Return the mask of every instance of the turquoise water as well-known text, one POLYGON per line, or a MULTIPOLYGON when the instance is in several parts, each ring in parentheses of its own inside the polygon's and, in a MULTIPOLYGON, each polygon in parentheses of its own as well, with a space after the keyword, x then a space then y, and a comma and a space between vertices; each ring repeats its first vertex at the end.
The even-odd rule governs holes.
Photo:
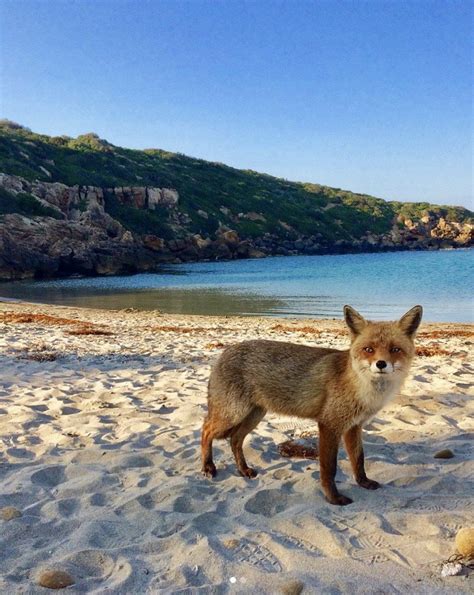
POLYGON ((238 315, 259 315, 305 317, 340 317, 343 304, 350 304, 369 317, 376 319, 397 317, 416 304, 423 304, 426 321, 474 322, 473 287, 473 250, 468 250, 428 252, 398 252, 388 253, 284 257, 224 262, 209 262, 168 266, 159 274, 142 274, 130 276, 5 283, 0 285, 0 296, 47 303, 115 309, 130 307, 141 309, 156 309, 172 313, 238 315))

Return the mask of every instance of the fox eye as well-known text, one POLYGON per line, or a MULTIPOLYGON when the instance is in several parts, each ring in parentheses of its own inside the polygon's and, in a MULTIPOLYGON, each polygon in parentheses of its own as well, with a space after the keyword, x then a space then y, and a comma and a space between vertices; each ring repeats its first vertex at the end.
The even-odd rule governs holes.
POLYGON ((393 347, 390 349, 390 353, 398 353, 402 350, 398 347, 393 347))
POLYGON ((372 347, 364 347, 363 350, 367 353, 373 353, 374 351, 372 347))

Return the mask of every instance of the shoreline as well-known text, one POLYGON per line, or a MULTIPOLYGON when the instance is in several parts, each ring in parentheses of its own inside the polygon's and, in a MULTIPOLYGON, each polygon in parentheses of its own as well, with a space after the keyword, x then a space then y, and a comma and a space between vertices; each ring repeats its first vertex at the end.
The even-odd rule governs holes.
POLYGON ((156 264, 156 269, 149 269, 137 270, 133 272, 122 272, 88 275, 76 273, 69 275, 62 275, 38 277, 33 276, 29 277, 11 278, 0 277, 0 289, 3 283, 32 282, 37 281, 41 282, 59 280, 90 279, 97 279, 115 277, 125 277, 150 274, 151 275, 163 273, 159 267, 167 268, 165 267, 205 263, 227 263, 241 261, 252 261, 287 258, 292 257, 337 256, 401 253, 428 253, 462 251, 467 251, 474 250, 474 244, 445 247, 438 246, 429 248, 414 247, 410 248, 406 246, 398 248, 376 248, 369 251, 363 250, 359 250, 339 252, 323 252, 311 254, 300 252, 289 254, 266 254, 260 257, 218 258, 214 259, 206 258, 195 260, 189 260, 165 261, 156 264))
MULTIPOLYGON (((276 323, 299 325, 305 326, 309 323, 317 325, 323 325, 327 324, 330 329, 332 324, 346 329, 342 315, 338 317, 321 317, 298 315, 279 316, 268 314, 202 314, 172 313, 157 309, 141 309, 133 307, 121 308, 100 308, 87 306, 67 305, 29 301, 19 298, 11 298, 0 295, 0 317, 4 310, 3 306, 17 305, 31 308, 31 312, 41 311, 45 309, 62 309, 93 314, 102 314, 109 313, 113 315, 130 314, 143 315, 161 318, 166 317, 177 320, 196 319, 202 319, 206 321, 236 319, 240 321, 250 321, 261 320, 276 323)), ((426 321, 422 320, 421 329, 428 327, 452 327, 456 330, 463 331, 464 327, 470 328, 474 339, 474 322, 444 321, 426 321)))
POLYGON ((430 252, 408 254, 402 257, 396 253, 291 258, 286 260, 273 258, 263 260, 199 263, 170 267, 160 274, 149 273, 127 276, 22 281, 0 284, 0 296, 33 302, 117 310, 132 307, 145 311, 160 310, 169 314, 269 316, 273 318, 341 318, 343 304, 352 304, 369 318, 375 320, 395 318, 418 302, 424 305, 425 319, 434 322, 450 322, 473 323, 472 302, 469 292, 470 251, 462 250, 434 254, 430 252), (458 287, 456 300, 452 299, 452 287, 458 287))
POLYGON ((301 592, 384 593, 404 592, 434 594, 472 592, 474 575, 441 578, 440 563, 454 553, 454 538, 459 528, 472 525, 473 485, 470 473, 474 406, 470 353, 474 342, 474 325, 457 323, 422 323, 417 342, 419 353, 402 394, 379 413, 364 431, 368 475, 384 485, 373 493, 355 486, 344 450, 340 450, 337 480, 342 492, 355 499, 348 507, 334 507, 324 502, 319 483, 319 467, 317 461, 283 458, 278 452, 278 444, 306 432, 315 435, 312 421, 268 415, 243 445, 248 458, 260 471, 256 480, 248 481, 237 475, 228 442, 219 440, 214 446, 218 475, 213 482, 200 476, 199 445, 210 366, 225 346, 240 340, 263 338, 344 349, 348 347, 348 334, 341 320, 227 316, 169 315, 154 311, 106 310, 16 302, 0 302, 0 465, 0 509, 11 506, 22 516, 0 521, 0 585, 2 592, 42 593, 35 580, 44 567, 67 571, 75 580, 71 593, 134 592, 297 593, 301 592), (448 448, 455 454, 451 460, 434 459, 435 452, 448 448))

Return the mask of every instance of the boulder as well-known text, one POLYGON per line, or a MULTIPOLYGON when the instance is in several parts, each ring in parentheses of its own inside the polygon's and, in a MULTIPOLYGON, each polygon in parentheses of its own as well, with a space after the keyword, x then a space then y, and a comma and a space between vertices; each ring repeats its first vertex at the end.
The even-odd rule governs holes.
POLYGON ((143 236, 142 240, 145 247, 149 249, 157 252, 161 252, 165 250, 165 241, 161 238, 154 235, 149 234, 144 236, 143 236))

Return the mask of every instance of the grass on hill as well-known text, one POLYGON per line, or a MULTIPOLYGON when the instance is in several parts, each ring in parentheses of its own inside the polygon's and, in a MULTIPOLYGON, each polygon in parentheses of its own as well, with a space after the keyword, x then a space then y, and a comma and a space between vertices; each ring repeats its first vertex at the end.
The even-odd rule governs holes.
MULTIPOLYGON (((53 137, 37 134, 15 123, 4 121, 0 123, 0 171, 33 180, 63 183, 69 185, 88 185, 109 188, 121 186, 146 186, 173 188, 179 192, 179 210, 189 216, 191 222, 185 226, 187 232, 212 235, 221 224, 237 230, 241 237, 255 238, 271 232, 281 238, 293 239, 301 235, 313 235, 329 241, 358 239, 368 232, 381 233, 389 231, 398 213, 418 221, 428 210, 456 221, 463 221, 472 217, 473 213, 461 207, 442 207, 425 203, 387 202, 379 198, 314 184, 294 182, 248 170, 239 170, 228 166, 158 149, 134 150, 114 146, 91 132, 73 139, 65 136, 53 137), (256 213, 263 218, 248 217, 249 213, 256 213)), ((143 211, 121 205, 109 194, 106 205, 107 210, 128 228, 139 233, 154 233, 166 238, 174 234, 169 226, 168 211, 143 211)), ((15 204, 11 208, 34 208, 15 204)))

